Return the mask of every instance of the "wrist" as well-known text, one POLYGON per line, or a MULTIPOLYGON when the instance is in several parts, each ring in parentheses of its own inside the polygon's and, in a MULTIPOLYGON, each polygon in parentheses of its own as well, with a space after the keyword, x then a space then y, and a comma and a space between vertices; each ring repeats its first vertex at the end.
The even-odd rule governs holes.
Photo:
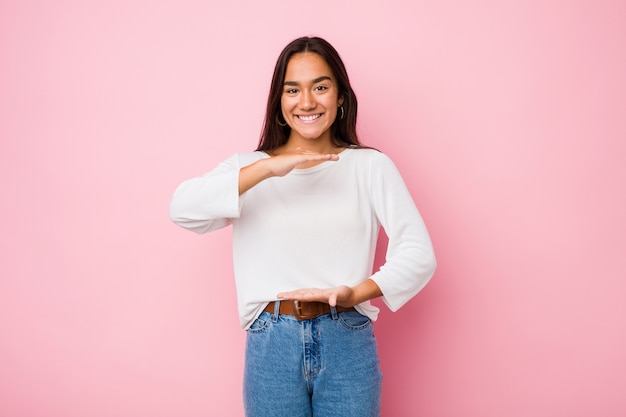
POLYGON ((372 279, 368 279, 353 287, 352 288, 352 293, 350 297, 350 301, 351 307, 372 299, 382 296, 382 292, 376 283, 372 279))
POLYGON ((261 178, 263 180, 276 176, 272 168, 272 163, 271 158, 265 158, 267 159, 262 159, 256 162, 256 166, 258 174, 261 178))

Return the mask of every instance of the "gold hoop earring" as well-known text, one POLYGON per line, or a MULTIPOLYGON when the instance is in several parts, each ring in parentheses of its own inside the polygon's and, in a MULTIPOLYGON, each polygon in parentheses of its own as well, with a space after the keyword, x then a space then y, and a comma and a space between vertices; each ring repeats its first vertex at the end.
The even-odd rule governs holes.
POLYGON ((287 123, 282 123, 281 124, 280 119, 278 114, 276 117, 277 124, 281 127, 283 127, 287 126, 287 123))
POLYGON ((341 120, 343 119, 345 114, 344 109, 342 104, 339 108, 341 110, 341 114, 340 118, 341 120))

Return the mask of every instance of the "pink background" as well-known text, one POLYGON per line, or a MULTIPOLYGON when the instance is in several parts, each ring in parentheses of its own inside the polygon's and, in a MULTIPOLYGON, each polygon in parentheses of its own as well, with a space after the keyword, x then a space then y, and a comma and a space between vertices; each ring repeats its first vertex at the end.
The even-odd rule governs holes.
POLYGON ((315 34, 328 38, 342 54, 361 103, 359 129, 363 141, 388 153, 398 164, 429 226, 440 263, 434 280, 396 315, 384 309, 376 327, 385 377, 383 416, 466 417, 612 417, 626 414, 626 81, 626 1, 590 1, 292 1, 38 1, 2 0, 0 12, 0 417, 152 417, 241 416, 241 375, 245 333, 238 326, 230 253, 230 229, 199 237, 168 221, 167 205, 177 183, 205 172, 232 153, 256 147, 274 61, 284 45, 297 36, 315 34))

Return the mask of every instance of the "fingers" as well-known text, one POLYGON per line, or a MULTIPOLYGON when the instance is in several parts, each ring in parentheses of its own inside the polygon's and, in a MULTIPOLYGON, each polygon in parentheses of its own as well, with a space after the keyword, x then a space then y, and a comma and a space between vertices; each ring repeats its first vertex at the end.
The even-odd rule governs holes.
POLYGON ((323 154, 307 151, 297 154, 296 160, 300 163, 320 161, 337 161, 339 158, 339 156, 335 154, 323 154))
POLYGON ((276 156, 269 159, 266 163, 270 164, 273 176, 284 176, 298 166, 304 164, 312 162, 335 161, 339 160, 339 156, 334 154, 322 154, 310 151, 303 150, 295 152, 276 156))
POLYGON ((328 302, 329 297, 328 292, 320 289, 308 288, 306 289, 301 289, 293 291, 285 292, 277 294, 277 298, 280 299, 300 301, 317 301, 328 302))
POLYGON ((326 289, 321 289, 311 288, 295 290, 296 291, 285 292, 277 294, 277 298, 283 300, 305 301, 306 302, 316 301, 328 303, 330 306, 337 307, 340 296, 345 298, 343 293, 347 287, 336 287, 338 288, 326 289))
MULTIPOLYGON (((302 156, 306 157, 307 161, 330 160, 339 160, 339 155, 330 153, 329 154, 321 153, 304 149, 305 148, 298 147, 294 149, 293 154, 302 156)), ((289 154, 284 154, 287 155, 289 154)))

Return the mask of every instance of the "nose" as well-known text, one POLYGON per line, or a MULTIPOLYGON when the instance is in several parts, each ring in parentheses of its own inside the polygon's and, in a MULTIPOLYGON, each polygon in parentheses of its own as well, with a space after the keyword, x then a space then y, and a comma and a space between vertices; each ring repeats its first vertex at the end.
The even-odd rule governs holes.
POLYGON ((313 95, 310 91, 304 89, 300 95, 300 97, 299 104, 300 108, 305 110, 314 108, 316 104, 315 99, 313 95))

